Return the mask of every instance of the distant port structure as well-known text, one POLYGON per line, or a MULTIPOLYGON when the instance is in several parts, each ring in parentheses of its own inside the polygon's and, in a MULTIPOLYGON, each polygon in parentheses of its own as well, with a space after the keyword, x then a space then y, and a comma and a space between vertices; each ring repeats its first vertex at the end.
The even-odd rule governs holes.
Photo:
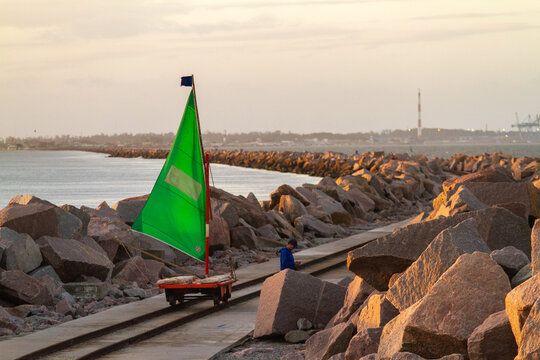
POLYGON ((522 140, 528 140, 526 141, 535 140, 536 142, 539 132, 540 134, 540 114, 537 114, 533 117, 530 113, 524 120, 520 121, 518 113, 516 111, 515 116, 515 124, 512 124, 512 128, 518 128, 519 138, 522 140))

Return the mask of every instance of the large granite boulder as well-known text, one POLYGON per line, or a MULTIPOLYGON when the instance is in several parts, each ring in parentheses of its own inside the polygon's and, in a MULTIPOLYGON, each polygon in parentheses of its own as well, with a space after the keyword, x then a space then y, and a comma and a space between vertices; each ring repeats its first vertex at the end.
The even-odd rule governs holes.
POLYGON ((296 218, 303 215, 307 214, 307 211, 301 201, 291 195, 282 195, 279 204, 279 211, 283 213, 292 224, 296 218))
MULTIPOLYGON (((444 199, 437 198, 434 202, 434 211, 428 218, 429 220, 441 217, 446 217, 460 213, 465 212, 479 210, 487 208, 488 206, 475 197, 467 187, 463 186, 460 186, 447 200, 443 202, 444 199)), ((450 195, 450 191, 448 193, 442 195, 450 195)))
POLYGON ((279 186, 275 191, 270 194, 270 204, 268 208, 273 209, 280 204, 282 196, 291 196, 293 197, 302 203, 302 205, 307 206, 311 203, 309 199, 293 188, 286 184, 282 184, 284 185, 279 186))
POLYGON ((126 224, 133 225, 133 224, 146 203, 149 196, 148 194, 142 196, 127 198, 119 201, 111 207, 116 210, 119 215, 126 224))
POLYGON ((473 211, 414 224, 397 229, 393 233, 380 238, 348 253, 347 263, 348 269, 365 280, 378 290, 382 291, 387 289, 389 279, 393 274, 402 272, 415 261, 439 233, 449 227, 454 226, 467 219, 472 218, 476 220, 478 231, 491 250, 499 249, 511 245, 521 250, 527 254, 530 253, 530 229, 526 221, 504 208, 490 208, 482 210, 473 211))
POLYGON ((515 288, 507 295, 505 300, 506 310, 516 342, 520 347, 522 340, 522 328, 536 300, 540 298, 540 274, 536 274, 536 275, 515 288))
POLYGON ((257 241, 257 236, 253 228, 249 226, 238 226, 231 229, 230 232, 230 245, 236 248, 246 247, 249 249, 255 249, 257 241))
POLYGON ((420 256, 395 282, 389 289, 386 296, 389 301, 398 309, 402 311, 420 300, 431 288, 445 271, 453 265, 456 260, 464 253, 471 253, 478 251, 489 253, 490 250, 479 233, 474 218, 470 218, 453 227, 450 227, 444 230, 430 243, 426 249, 420 256))
POLYGON ((533 227, 531 235, 531 256, 532 274, 535 275, 540 273, 540 219, 537 219, 533 227))
POLYGON ((71 282, 75 281, 82 276, 91 276, 105 281, 110 275, 113 265, 111 261, 101 253, 74 239, 67 239, 45 236, 38 239, 37 243, 40 247, 42 255, 46 262, 52 266, 63 282, 71 282))
POLYGON ((153 284, 160 278, 160 274, 165 264, 154 260, 144 259, 139 256, 135 256, 127 260, 122 261, 115 265, 113 273, 113 282, 118 283, 129 283, 136 282, 140 288, 148 284, 153 284))
POLYGON ((280 235, 278 233, 274 227, 270 224, 267 224, 263 226, 258 228, 257 227, 257 232, 263 236, 264 237, 271 240, 280 241, 281 239, 280 235))
POLYGON ((540 299, 537 299, 535 303, 531 309, 526 321, 522 329, 522 339, 516 360, 536 360, 540 359, 540 299))
POLYGON ((221 216, 227 223, 230 229, 238 225, 240 219, 237 211, 232 204, 228 202, 224 202, 212 201, 212 209, 213 215, 221 216))
POLYGON ((379 293, 373 293, 365 302, 365 303, 361 309, 356 320, 357 332, 359 333, 366 329, 375 328, 382 328, 389 322, 399 314, 399 312, 386 298, 385 294, 379 293))
POLYGON ((129 228, 123 221, 121 221, 119 216, 115 217, 111 216, 93 216, 90 220, 87 229, 87 234, 95 240, 106 252, 110 260, 113 261, 117 253, 120 244, 119 244, 118 240, 122 240, 124 237, 128 236, 129 228))
POLYGON ((352 337, 347 348, 345 352, 345 360, 357 360, 363 357, 377 352, 382 331, 383 328, 369 328, 361 331, 352 337))
POLYGON ((351 316, 364 302, 368 297, 375 289, 368 284, 360 277, 356 276, 352 282, 348 285, 343 305, 336 315, 332 319, 328 324, 327 327, 331 327, 343 322, 348 321, 351 316))
POLYGON ((48 288, 38 280, 30 276, 19 270, 1 271, 0 274, 0 294, 3 299, 18 304, 52 305, 54 303, 52 295, 49 292, 48 288))
POLYGON ((82 230, 82 223, 80 219, 68 212, 48 202, 32 196, 19 196, 11 200, 9 205, 0 211, 0 227, 7 227, 19 233, 25 233, 36 239, 44 235, 68 238, 73 238, 82 230))
POLYGON ((540 190, 535 188, 531 183, 523 182, 497 182, 493 183, 487 182, 471 182, 466 185, 470 192, 476 196, 482 202, 489 206, 493 206, 497 204, 512 203, 522 203, 526 208, 526 216, 530 215, 536 218, 540 217, 540 190))
POLYGON ((510 286, 508 278, 500 266, 491 259, 487 253, 477 252, 472 254, 463 254, 458 259, 439 279, 422 299, 408 308, 386 325, 382 334, 378 353, 380 359, 390 359, 394 353, 405 351, 411 352, 427 358, 436 358, 455 353, 467 354, 467 340, 472 332, 490 315, 504 309, 504 298, 510 290, 510 286))
POLYGON ((513 359, 517 354, 517 346, 511 328, 507 313, 503 310, 490 315, 480 326, 478 326, 473 332, 469 338, 467 344, 469 360, 502 360, 513 359))
MULTIPOLYGON (((391 360, 427 360, 427 359, 423 357, 413 353, 407 352, 399 352, 392 355, 391 360)), ((447 355, 437 359, 431 359, 434 360, 466 360, 465 356, 461 354, 450 354, 452 355, 447 355)))
POLYGON ((530 263, 529 259, 526 254, 522 251, 512 246, 508 246, 501 249, 494 250, 491 254, 491 258, 499 264, 503 268, 510 278, 514 276, 525 266, 530 263))
POLYGON ((343 208, 342 204, 329 197, 319 198, 317 203, 322 209, 324 211, 329 214, 334 224, 340 224, 348 226, 352 224, 352 216, 343 208))
POLYGON ((338 311, 343 304, 346 288, 321 280, 310 275, 287 269, 266 279, 263 284, 257 314, 254 333, 253 337, 260 337, 275 334, 284 335, 291 330, 296 329, 298 319, 303 318, 307 319, 317 326, 326 324, 338 311))
POLYGON ((42 261, 42 257, 38 246, 30 236, 26 234, 20 234, 6 227, 0 227, 0 255, 0 267, 7 270, 20 270, 27 273, 39 267, 42 261))
POLYGON ((213 214, 209 222, 209 244, 210 252, 212 253, 216 250, 222 250, 230 247, 231 243, 229 228, 227 223, 224 218, 218 215, 213 214))
POLYGON ((301 226, 304 230, 304 232, 313 232, 316 236, 321 237, 333 237, 335 231, 333 227, 329 225, 309 214, 307 214, 296 218, 294 223, 297 228, 301 226))
POLYGON ((355 330, 353 324, 349 322, 345 322, 332 327, 318 332, 310 337, 306 342, 305 360, 326 360, 334 355, 345 352, 351 339, 353 336, 355 330))
POLYGON ((495 166, 487 169, 482 170, 469 174, 457 177, 447 180, 443 184, 443 189, 446 191, 456 185, 461 184, 467 184, 473 182, 515 182, 511 172, 507 169, 499 166, 495 166))
POLYGON ((214 187, 210 187, 210 197, 215 199, 219 202, 229 202, 236 210, 240 218, 244 219, 248 223, 252 226, 256 228, 265 225, 267 222, 265 215, 260 206, 257 206, 250 201, 243 197, 233 195, 223 190, 214 187))

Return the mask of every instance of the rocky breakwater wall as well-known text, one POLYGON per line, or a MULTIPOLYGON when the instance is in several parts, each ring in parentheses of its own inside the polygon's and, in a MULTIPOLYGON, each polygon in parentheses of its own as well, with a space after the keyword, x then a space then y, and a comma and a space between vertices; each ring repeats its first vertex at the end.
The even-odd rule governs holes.
POLYGON ((266 280, 262 289, 254 336, 284 336, 287 341, 306 341, 306 351, 289 356, 296 359, 316 360, 325 359, 471 359, 537 359, 540 353, 540 221, 537 217, 539 190, 527 183, 516 181, 509 170, 504 168, 487 168, 474 174, 458 177, 445 182, 443 191, 436 201, 435 210, 425 219, 416 221, 348 253, 347 267, 355 277, 345 291, 330 286, 324 294, 322 281, 302 278, 308 276, 289 271, 280 273, 266 280), (324 298, 325 308, 335 315, 323 324, 317 311, 320 300, 324 298), (316 283, 300 295, 292 290, 309 281, 316 283), (501 190, 502 184, 514 196, 508 203, 508 194, 501 190), (301 301, 294 300, 301 295, 301 301))
MULTIPOLYGON (((110 207, 104 203, 94 209, 83 206, 79 208, 69 205, 58 206, 29 194, 14 197, 0 214, 0 335, 10 335, 42 328, 100 311, 110 306, 144 298, 155 293, 154 283, 160 278, 173 276, 184 273, 170 264, 176 264, 198 274, 203 274, 203 265, 162 243, 142 234, 131 231, 130 227, 145 204, 147 196, 125 199, 110 207), (164 262, 146 258, 145 254, 121 243, 158 255, 164 262)), ((232 258, 240 266, 266 261, 292 238, 298 239, 299 249, 315 246, 391 221, 401 219, 428 208, 445 175, 433 172, 416 162, 393 162, 396 170, 386 177, 385 173, 378 175, 364 169, 354 174, 336 178, 325 177, 317 184, 307 184, 294 188, 283 184, 270 195, 271 200, 259 202, 254 195, 236 196, 212 187, 210 193, 213 216, 210 225, 211 270, 216 273, 229 272, 228 259, 232 258)))

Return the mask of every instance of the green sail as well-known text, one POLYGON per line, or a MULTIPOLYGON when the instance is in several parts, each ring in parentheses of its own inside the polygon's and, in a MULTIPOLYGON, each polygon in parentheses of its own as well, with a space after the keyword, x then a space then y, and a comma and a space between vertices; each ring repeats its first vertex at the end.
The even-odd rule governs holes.
POLYGON ((132 229, 156 238, 176 248, 197 259, 205 261, 205 240, 206 190, 203 161, 197 117, 194 100, 193 89, 188 99, 174 143, 150 195, 143 209, 133 224, 132 229))

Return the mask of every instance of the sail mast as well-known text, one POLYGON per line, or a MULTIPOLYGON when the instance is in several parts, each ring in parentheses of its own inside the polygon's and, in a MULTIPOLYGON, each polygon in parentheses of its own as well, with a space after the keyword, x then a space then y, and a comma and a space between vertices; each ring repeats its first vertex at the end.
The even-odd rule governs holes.
POLYGON ((205 275, 208 277, 209 273, 209 222, 211 214, 210 208, 209 169, 209 157, 204 150, 199 117, 197 100, 196 93, 196 88, 194 76, 192 73, 192 81, 193 95, 198 128, 201 151, 201 157, 204 165, 204 169, 206 190, 206 217, 205 224, 206 222, 205 231, 205 275))

